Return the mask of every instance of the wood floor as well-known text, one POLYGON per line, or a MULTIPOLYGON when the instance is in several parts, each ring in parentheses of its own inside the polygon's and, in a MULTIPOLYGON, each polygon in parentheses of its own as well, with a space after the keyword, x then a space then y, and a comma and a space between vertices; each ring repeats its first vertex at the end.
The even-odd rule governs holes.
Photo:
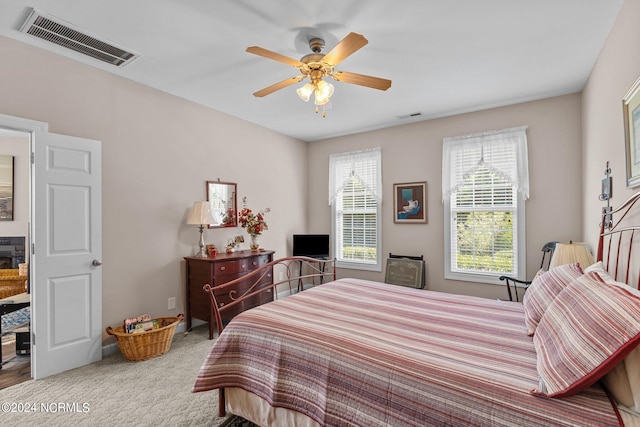
POLYGON ((15 341, 13 341, 2 345, 2 359, 3 357, 2 368, 0 371, 0 390, 11 386, 31 379, 31 361, 29 355, 16 355, 15 350, 15 341))

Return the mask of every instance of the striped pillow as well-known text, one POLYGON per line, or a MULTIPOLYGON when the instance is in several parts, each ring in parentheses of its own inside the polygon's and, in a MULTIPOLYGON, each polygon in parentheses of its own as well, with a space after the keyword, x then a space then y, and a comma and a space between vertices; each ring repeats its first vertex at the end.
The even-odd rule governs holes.
POLYGON ((551 269, 543 274, 536 276, 524 295, 523 300, 526 327, 529 335, 533 335, 539 322, 546 310, 560 292, 571 282, 582 275, 583 271, 577 263, 558 266, 551 269))
POLYGON ((590 272, 573 281, 556 298, 546 311, 539 324, 533 339, 537 355, 537 369, 540 380, 539 385, 532 393, 555 397, 564 397, 572 395, 595 383, 608 372, 640 343, 640 293, 628 287, 607 284, 596 272, 590 272))

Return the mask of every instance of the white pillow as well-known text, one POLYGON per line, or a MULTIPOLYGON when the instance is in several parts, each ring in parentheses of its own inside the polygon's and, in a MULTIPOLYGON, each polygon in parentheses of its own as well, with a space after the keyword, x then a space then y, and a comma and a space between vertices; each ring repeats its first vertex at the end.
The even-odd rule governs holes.
POLYGON ((602 261, 599 261, 595 263, 584 269, 584 273, 595 272, 602 278, 605 283, 611 284, 615 284, 617 283, 613 277, 609 274, 604 265, 602 261))

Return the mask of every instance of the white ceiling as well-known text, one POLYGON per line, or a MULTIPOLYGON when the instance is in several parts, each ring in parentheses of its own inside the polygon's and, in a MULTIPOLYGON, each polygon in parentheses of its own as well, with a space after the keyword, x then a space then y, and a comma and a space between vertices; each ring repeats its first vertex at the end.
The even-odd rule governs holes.
POLYGON ((326 0, 322 1, 252 0, 3 0, 0 4, 0 35, 34 45, 305 141, 316 140, 580 91, 585 83, 624 0, 326 0), (244 52, 246 47, 256 45, 296 59, 310 52, 307 40, 314 35, 326 39, 325 53, 350 32, 361 33, 370 43, 339 64, 335 69, 392 79, 392 87, 385 92, 337 81, 326 119, 315 113, 313 104, 300 101, 294 90, 305 82, 293 85, 260 99, 251 93, 300 73, 291 66, 244 52), (120 69, 18 32, 30 7, 61 19, 89 33, 141 54, 139 58, 120 69), (414 113, 422 113, 416 117, 405 117, 414 113))

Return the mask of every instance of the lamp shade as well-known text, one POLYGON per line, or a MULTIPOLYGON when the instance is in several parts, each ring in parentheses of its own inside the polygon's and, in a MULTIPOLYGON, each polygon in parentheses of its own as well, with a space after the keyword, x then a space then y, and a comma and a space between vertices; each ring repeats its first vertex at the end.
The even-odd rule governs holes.
POLYGON ((314 93, 315 101, 314 103, 317 105, 323 105, 327 103, 332 95, 334 91, 334 87, 331 83, 326 83, 323 79, 317 83, 317 88, 314 93))
POLYGON ((210 202, 206 201, 195 201, 189 213, 187 220, 187 224, 200 225, 209 224, 214 225, 218 223, 213 216, 211 210, 211 206, 210 202))
POLYGON ((575 263, 579 263, 582 268, 585 268, 594 263, 593 257, 588 247, 585 243, 575 242, 568 243, 557 243, 549 267, 552 268, 561 265, 575 263))
POLYGON ((308 102, 311 94, 312 94, 314 90, 314 86, 310 83, 306 83, 305 85, 301 87, 296 91, 298 95, 303 101, 308 102))

